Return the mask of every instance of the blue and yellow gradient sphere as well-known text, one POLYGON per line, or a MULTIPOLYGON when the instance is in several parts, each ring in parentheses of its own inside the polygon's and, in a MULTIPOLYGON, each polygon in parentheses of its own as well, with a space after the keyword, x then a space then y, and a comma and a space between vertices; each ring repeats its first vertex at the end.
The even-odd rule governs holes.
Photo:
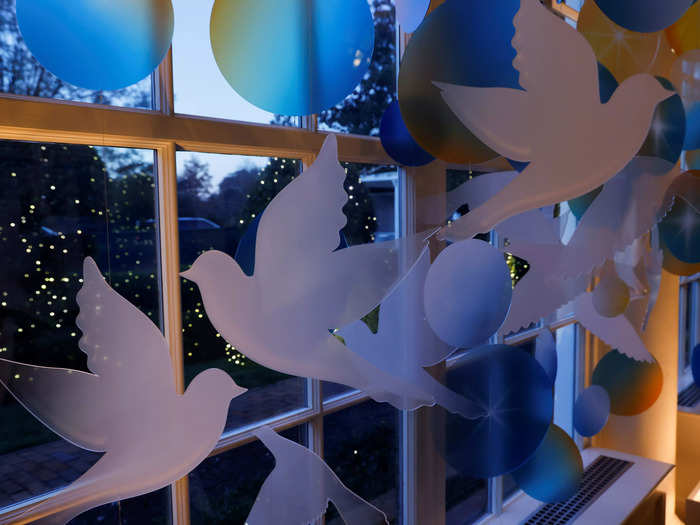
POLYGON ((363 78, 371 62, 374 45, 374 24, 367 0, 216 0, 211 15, 210 29, 212 49, 220 71, 235 91, 252 104, 269 112, 284 115, 306 115, 320 112, 342 101, 363 78))
POLYGON ((18 26, 29 49, 42 66, 62 80, 79 87, 95 90, 115 90, 135 84, 149 75, 160 63, 170 47, 174 28, 174 15, 171 0, 16 0, 18 26))
POLYGON ((543 502, 550 503, 563 502, 575 495, 578 490, 583 474, 583 462, 579 451, 576 445, 569 435, 556 425, 552 424, 549 429, 542 443, 533 456, 528 462, 512 473, 515 480, 523 491, 533 498, 543 502))
POLYGON ((610 398, 611 408, 611 413, 621 416, 634 416, 643 413, 655 403, 661 392, 663 385, 663 376, 661 368, 657 361, 649 362, 638 361, 621 353, 617 350, 612 350, 601 359, 594 370, 592 378, 592 384, 601 386, 607 391, 610 398))
POLYGON ((594 0, 603 12, 612 20, 619 25, 631 31, 648 33, 664 30, 679 20, 686 12, 694 0, 594 0))

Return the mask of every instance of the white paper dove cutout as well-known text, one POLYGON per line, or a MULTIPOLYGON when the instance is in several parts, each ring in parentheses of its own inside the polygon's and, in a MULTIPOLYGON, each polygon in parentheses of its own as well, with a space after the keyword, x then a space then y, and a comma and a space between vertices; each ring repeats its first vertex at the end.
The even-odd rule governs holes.
POLYGON ((270 428, 265 426, 253 432, 274 455, 275 466, 273 471, 264 482, 245 524, 250 525, 304 525, 314 522, 323 516, 331 500, 347 525, 371 525, 388 524, 388 520, 383 512, 361 498, 345 486, 325 462, 317 455, 305 447, 280 436, 270 428))
POLYGON ((202 461, 214 448, 224 429, 230 401, 246 390, 237 386, 227 373, 212 368, 196 376, 183 395, 177 394, 169 349, 163 335, 143 313, 109 287, 91 258, 84 261, 84 283, 77 296, 80 312, 77 323, 83 334, 78 346, 88 355, 88 366, 93 373, 64 369, 40 367, 0 360, 0 378, 9 377, 4 385, 27 409, 49 428, 74 444, 86 449, 105 453, 100 460, 75 482, 49 501, 32 507, 29 512, 41 518, 34 522, 43 525, 61 525, 85 511, 103 504, 148 493, 159 489, 186 475, 202 461), (60 507, 63 501, 70 502, 71 508, 57 514, 45 516, 50 509, 60 507))
POLYGON ((635 157, 623 170, 604 186, 603 190, 586 211, 569 243, 566 258, 562 263, 562 275, 569 277, 588 272, 592 267, 599 266, 606 260, 614 258, 614 254, 624 250, 637 239, 651 230, 668 212, 672 207, 675 183, 679 179, 680 167, 660 158, 644 157, 635 157))
MULTIPOLYGON (((561 233, 564 229, 561 218, 552 219, 551 214, 533 209, 503 222, 495 228, 501 239, 508 240, 504 250, 528 261, 530 270, 518 283, 514 291, 509 315, 501 330, 505 334, 524 328, 570 302, 587 288, 593 270, 626 249, 629 245, 649 231, 671 208, 674 194, 684 194, 697 177, 679 175, 679 167, 659 158, 635 157, 625 168, 603 187, 602 191, 584 214, 568 244, 563 245, 561 233)), ((467 203, 472 210, 485 202, 512 180, 514 173, 504 172, 483 175, 466 182, 446 195, 451 211, 467 203)))
POLYGON ((336 251, 339 243, 339 233, 347 220, 341 210, 348 196, 343 189, 345 173, 337 160, 337 144, 334 135, 329 135, 315 163, 289 184, 272 200, 262 216, 257 235, 253 277, 246 276, 234 260, 222 252, 205 252, 183 276, 197 283, 210 321, 227 341, 257 363, 281 372, 302 377, 311 377, 352 386, 357 389, 372 391, 375 367, 328 332, 356 322, 374 309, 412 265, 424 243, 422 236, 381 243, 355 246, 336 251))
POLYGON ((499 223, 524 211, 564 201, 584 194, 603 184, 621 170, 640 149, 648 133, 656 105, 673 95, 649 74, 636 75, 624 81, 606 105, 600 102, 597 60, 585 37, 546 9, 538 0, 521 0, 520 9, 514 19, 516 33, 512 43, 518 54, 512 65, 519 71, 522 90, 503 88, 482 88, 435 83, 442 91, 443 98, 460 120, 486 145, 508 158, 531 163, 527 168, 491 200, 443 229, 440 235, 449 240, 465 239, 490 230, 499 223))
POLYGON ((585 292, 574 300, 574 314, 577 321, 587 330, 613 348, 638 361, 651 362, 655 360, 646 347, 639 334, 625 315, 612 318, 602 316, 596 310, 593 304, 593 293, 585 292))
POLYGON ((430 267, 430 250, 426 247, 412 269, 382 303, 379 314, 378 332, 374 335, 364 322, 358 321, 341 329, 338 333, 352 351, 361 356, 376 368, 366 367, 366 372, 371 381, 365 392, 375 400, 388 402, 400 409, 411 409, 438 404, 453 413, 460 414, 467 418, 473 418, 481 414, 482 410, 470 401, 441 384, 422 368, 440 363, 455 350, 440 341, 429 326, 424 311, 424 288, 426 276, 430 267))

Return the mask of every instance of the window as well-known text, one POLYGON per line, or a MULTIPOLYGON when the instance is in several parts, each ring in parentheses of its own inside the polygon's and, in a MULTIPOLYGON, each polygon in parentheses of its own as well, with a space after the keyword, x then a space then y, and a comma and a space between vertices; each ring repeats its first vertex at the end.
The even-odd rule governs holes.
MULTIPOLYGON (((86 370, 86 357, 78 348, 79 331, 75 325, 78 308, 75 298, 82 281, 83 257, 92 256, 112 286, 159 325, 161 312, 156 231, 144 224, 156 214, 156 193, 152 151, 65 144, 0 141, 0 182, 3 187, 0 210, 1 263, 4 269, 0 278, 0 357, 40 365, 86 370)), ((60 439, 38 422, 3 388, 0 392, 0 411, 3 423, 0 433, 0 507, 6 507, 62 488, 84 473, 101 455, 80 449, 60 439)), ((167 504, 162 495, 142 497, 138 505, 128 505, 130 515, 167 514, 167 504)), ((103 507, 92 512, 93 518, 114 512, 103 507)))
MULTIPOLYGON (((189 477, 153 494, 101 507, 79 517, 73 524, 123 525, 127 523, 177 524, 198 523, 242 523, 259 488, 274 464, 269 451, 251 436, 250 429, 265 423, 320 454, 349 487, 387 513, 392 523, 416 523, 408 490, 418 484, 409 463, 422 451, 410 428, 412 417, 344 386, 278 374, 249 361, 243 349, 228 347, 206 319, 198 289, 178 276, 204 250, 215 248, 235 256, 240 241, 273 196, 315 158, 319 143, 313 127, 336 131, 347 175, 346 190, 353 198, 345 209, 349 222, 342 235, 349 245, 390 239, 410 228, 411 174, 392 165, 376 137, 384 108, 396 97, 397 39, 392 0, 367 0, 375 17, 375 62, 358 88, 337 106, 311 119, 282 118, 256 109, 235 94, 219 73, 208 45, 208 18, 213 1, 174 0, 176 23, 173 51, 150 79, 115 93, 83 91, 63 83, 37 65, 22 42, 14 20, 14 0, 0 0, 0 30, 5 44, 0 52, 0 104, 12 111, 0 112, 0 201, 0 255, 4 269, 0 281, 0 356, 38 364, 85 369, 85 356, 77 349, 76 302, 83 257, 92 255, 111 284, 161 327, 175 355, 178 380, 185 385, 201 369, 215 365, 228 371, 248 392, 232 403, 228 423, 215 450, 189 477), (105 112, 94 104, 118 106, 105 112), (154 109, 135 113, 122 107, 154 109), (71 118, 58 118, 68 108, 71 118)), ((88 469, 100 457, 59 440, 1 389, 0 412, 4 424, 0 429, 0 522, 11 521, 41 498, 50 498, 88 469)), ((517 488, 509 476, 487 480, 468 479, 448 470, 441 479, 423 479, 423 484, 445 483, 444 499, 438 502, 450 523, 471 523, 488 513, 498 513, 517 488)), ((563 365, 563 356, 577 356, 577 329, 560 315, 550 326, 556 332, 561 371, 567 375, 556 389, 560 421, 566 421, 578 367, 563 365)), ((532 346, 532 330, 508 337, 507 344, 532 346)), ((525 275, 525 261, 514 262, 514 277, 525 275)), ((328 524, 339 522, 332 507, 325 516, 328 524)), ((377 311, 364 318, 370 327, 376 327, 377 311)))

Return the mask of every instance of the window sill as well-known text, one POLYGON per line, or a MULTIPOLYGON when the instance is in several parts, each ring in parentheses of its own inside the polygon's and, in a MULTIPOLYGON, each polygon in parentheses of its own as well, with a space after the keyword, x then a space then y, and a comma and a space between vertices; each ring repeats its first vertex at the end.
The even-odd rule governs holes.
MULTIPOLYGON (((599 455, 604 455, 633 462, 633 466, 626 472, 607 490, 596 499, 576 520, 576 525, 599 525, 603 523, 622 523, 654 490, 674 467, 672 465, 607 449, 587 448, 582 453, 584 468, 594 461, 599 455)), ((504 512, 497 516, 492 515, 479 522, 480 525, 507 523, 519 523, 527 518, 543 504, 521 492, 504 506, 504 512)))

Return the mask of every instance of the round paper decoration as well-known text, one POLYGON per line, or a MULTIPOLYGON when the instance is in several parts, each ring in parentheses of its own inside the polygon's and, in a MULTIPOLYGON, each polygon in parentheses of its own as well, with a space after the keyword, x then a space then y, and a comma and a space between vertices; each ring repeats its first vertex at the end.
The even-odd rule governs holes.
POLYGON ((320 112, 343 100, 363 78, 371 61, 374 44, 374 25, 367 0, 216 0, 212 11, 210 27, 212 49, 220 71, 236 92, 254 105, 268 112, 285 115, 306 115, 320 112))
POLYGON ((583 474, 583 463, 579 450, 571 438, 559 427, 552 424, 549 429, 544 440, 531 459, 524 465, 512 473, 515 480, 523 491, 533 498, 546 503, 563 502, 575 495, 578 490, 583 474))
POLYGON ((630 302, 630 293, 627 284, 619 278, 612 262, 607 262, 604 267, 600 279, 593 292, 593 304, 597 312, 602 316, 612 318, 617 317, 625 312, 630 302))
POLYGON ((387 108, 382 118, 380 126, 380 136, 382 144, 387 154, 393 158, 398 164, 406 166, 421 166, 429 163, 433 161, 434 157, 423 150, 415 141, 411 136, 403 121, 398 102, 394 101, 387 108))
POLYGON ((677 55, 682 55, 689 51, 700 49, 700 3, 696 2, 691 8, 687 10, 683 17, 674 24, 666 29, 665 32, 669 43, 677 55))
POLYGON ((661 248, 663 252, 663 269, 674 275, 681 276, 691 276, 700 273, 700 263, 690 264, 692 263, 686 263, 676 258, 663 241, 661 237, 660 242, 661 248))
POLYGON ((429 153, 443 161, 463 164, 484 162, 499 155, 479 141, 458 119, 443 100, 439 89, 433 85, 433 81, 485 87, 507 87, 519 89, 518 75, 512 64, 516 54, 511 45, 515 32, 513 19, 520 6, 519 0, 479 1, 448 0, 430 13, 410 39, 400 68, 399 85, 399 101, 404 122, 417 143, 429 153))
POLYGON ((249 276, 253 276, 254 272, 255 260, 256 242, 258 227, 263 214, 260 212, 248 226, 244 234, 240 239, 237 246, 234 258, 244 273, 249 276))
POLYGON ((445 451, 447 462, 460 472, 476 478, 486 478, 506 473, 518 467, 530 458, 542 441, 551 423, 553 411, 553 399, 551 382, 544 370, 530 355, 521 349, 500 345, 488 345, 470 351, 466 360, 448 370, 445 384, 451 389, 480 405, 489 414, 481 419, 469 420, 453 414, 447 414, 445 451))
POLYGON ((93 0, 17 0, 16 7, 18 27, 29 49, 40 64, 62 80, 79 87, 96 90, 116 90, 136 83, 149 75, 160 63, 170 47, 174 25, 174 15, 171 0, 123 0, 115 1, 93 0))
POLYGON ((686 12, 693 2, 692 0, 595 0, 598 5, 607 16, 617 24, 631 31, 649 33, 663 30, 678 21, 686 12))
POLYGON ((609 418, 611 405, 609 396, 606 390, 602 387, 597 385, 593 385, 582 392, 575 404, 574 409, 574 425, 578 433, 585 437, 591 437, 599 433, 605 426, 609 418))
POLYGON ((426 317, 435 334, 444 342, 457 348, 469 348, 483 343, 501 327, 508 313, 512 296, 512 285, 509 269, 500 250, 483 241, 470 239, 453 244, 443 250, 431 266, 426 279, 424 300, 426 317))
MULTIPOLYGON (((676 195, 674 201, 673 208, 659 224, 659 233, 665 247, 675 258, 684 263, 689 264, 700 263, 700 215, 697 209, 697 203, 700 203, 700 196, 696 188, 686 188, 686 195, 676 195)), ((686 172, 692 174, 696 177, 700 177, 700 171, 686 172)), ((700 180, 694 178, 691 180, 700 180)))
MULTIPOLYGON (((686 132, 686 120, 685 109, 679 95, 674 95, 659 104, 656 109, 649 133, 638 154, 642 156, 649 156, 661 158, 675 164, 678 160, 684 147, 686 132)), ((666 79, 657 77, 659 81, 666 89, 675 90, 674 86, 666 79)))
POLYGON ((609 394, 611 405, 611 412, 616 415, 625 416, 634 416, 642 413, 652 406, 659 397, 663 384, 663 374, 657 361, 651 363, 635 360, 621 353, 617 350, 612 350, 601 359, 594 370, 592 378, 592 384, 602 386, 609 394))
POLYGON ((694 381, 696 385, 700 387, 700 344, 693 349, 691 360, 691 367, 694 381))
POLYGON ((581 8, 577 25, 577 30, 584 35, 591 45, 599 62, 606 66, 619 82, 637 73, 648 73, 664 75, 668 75, 672 62, 675 58, 667 42, 663 32, 653 33, 639 33, 628 30, 616 24, 602 12, 595 1, 586 1, 581 8))
POLYGON ((675 62, 671 72, 671 81, 677 88, 685 109, 686 115, 686 134, 684 148, 686 150, 695 150, 700 149, 700 49, 696 49, 688 52, 683 55, 675 62))

